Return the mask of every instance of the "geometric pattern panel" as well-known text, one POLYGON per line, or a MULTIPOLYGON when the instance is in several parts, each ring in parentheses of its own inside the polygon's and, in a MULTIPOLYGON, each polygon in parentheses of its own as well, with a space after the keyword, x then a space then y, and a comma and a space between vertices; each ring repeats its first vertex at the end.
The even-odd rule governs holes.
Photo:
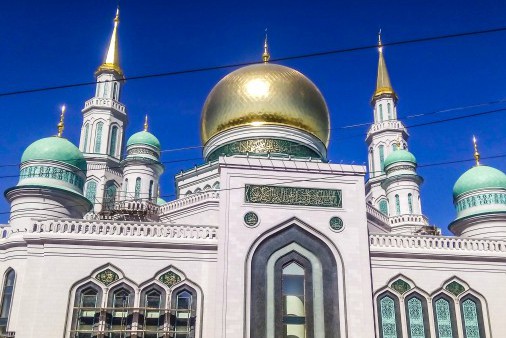
POLYGON ((466 299, 462 304, 463 315, 464 321, 465 334, 466 338, 480 338, 480 328, 479 324, 477 307, 475 302, 470 299, 466 299))
POLYGON ((407 303, 408 311, 409 324, 410 338, 424 338, 426 337, 425 333, 424 320, 423 308, 422 303, 418 298, 414 297, 409 299, 407 303))
POLYGON ((446 299, 441 298, 435 302, 436 320, 436 324, 439 338, 453 338, 452 320, 451 317, 450 303, 446 299))
POLYGON ((401 279, 399 279, 394 282, 393 282, 391 286, 392 288, 393 289, 402 295, 411 289, 411 287, 408 283, 401 279))
POLYGON ((455 281, 453 281, 447 285, 445 289, 450 292, 456 296, 457 296, 463 292, 465 291, 465 289, 462 285, 455 281))
POLYGON ((113 271, 109 269, 107 269, 97 274, 95 278, 106 286, 107 286, 119 279, 119 278, 118 274, 113 271))
POLYGON ((159 280, 164 284, 170 288, 175 285, 179 283, 181 281, 181 277, 179 275, 172 271, 170 271, 163 274, 159 277, 159 280))
POLYGON ((380 301, 381 319, 381 323, 383 338, 397 338, 397 324, 395 307, 395 303, 393 299, 388 296, 384 296, 380 301))

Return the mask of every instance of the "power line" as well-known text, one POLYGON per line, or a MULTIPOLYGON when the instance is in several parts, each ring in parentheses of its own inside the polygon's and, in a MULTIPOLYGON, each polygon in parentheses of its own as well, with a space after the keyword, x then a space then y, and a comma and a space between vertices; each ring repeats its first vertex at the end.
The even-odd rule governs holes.
MULTIPOLYGON (((204 72, 225 69, 242 67, 250 65, 264 63, 261 61, 248 62, 214 66, 193 68, 182 70, 133 76, 127 77, 119 82, 161 77, 173 76, 187 74, 204 72)), ((441 40, 463 37, 501 32, 506 31, 506 27, 497 27, 483 30, 472 31, 426 37, 398 41, 387 43, 383 43, 383 46, 395 46, 441 40)), ((359 51, 376 48, 379 47, 375 44, 371 45, 362 46, 340 49, 336 49, 318 52, 302 54, 271 59, 271 61, 283 61, 308 58, 359 51)), ((39 92, 62 89, 93 85, 98 84, 97 80, 77 83, 59 85, 6 92, 0 93, 0 97, 39 92)), ((105 82, 116 82, 117 80, 102 81, 105 82)))

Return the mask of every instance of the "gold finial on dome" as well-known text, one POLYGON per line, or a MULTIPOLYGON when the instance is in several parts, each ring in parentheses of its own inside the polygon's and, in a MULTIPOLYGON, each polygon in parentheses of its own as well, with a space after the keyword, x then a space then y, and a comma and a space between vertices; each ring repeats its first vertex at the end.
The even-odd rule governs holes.
POLYGON ((114 25, 107 53, 103 64, 98 68, 97 72, 111 70, 116 72, 122 76, 123 72, 120 66, 119 61, 118 39, 117 35, 119 22, 120 22, 119 17, 119 5, 118 5, 116 13, 114 20, 114 25))
POLYGON ((373 102, 380 96, 386 94, 393 96, 394 99, 397 99, 397 96, 391 84, 387 68, 383 53, 383 46, 381 36, 381 28, 378 34, 378 49, 379 55, 377 77, 377 81, 376 88, 375 92, 373 96, 373 102))
POLYGON ((60 120, 58 124, 57 123, 58 132, 57 136, 60 137, 62 137, 63 132, 64 128, 64 115, 66 110, 66 106, 64 105, 62 105, 61 108, 60 120))
POLYGON ((144 126, 144 131, 148 131, 148 116, 146 113, 145 117, 144 126))
POLYGON ((476 162, 476 166, 479 166, 480 164, 479 159, 480 161, 480 153, 478 151, 477 140, 475 136, 473 134, 474 155, 473 153, 474 157, 474 158, 476 162))
POLYGON ((267 63, 270 59, 270 54, 268 48, 268 44, 267 27, 265 30, 264 51, 262 55, 262 59, 264 63, 267 63))

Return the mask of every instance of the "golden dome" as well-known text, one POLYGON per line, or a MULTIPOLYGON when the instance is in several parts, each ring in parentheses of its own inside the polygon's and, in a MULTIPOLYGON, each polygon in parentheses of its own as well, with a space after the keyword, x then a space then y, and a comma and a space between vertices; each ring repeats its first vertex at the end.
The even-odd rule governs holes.
POLYGON ((324 98, 316 86, 306 77, 298 71, 281 65, 265 63, 247 66, 239 69, 225 76, 212 90, 207 98, 202 111, 201 122, 201 136, 203 144, 220 132, 240 126, 283 125, 303 130, 312 134, 322 141, 325 145, 329 145, 330 125, 329 113, 324 98))

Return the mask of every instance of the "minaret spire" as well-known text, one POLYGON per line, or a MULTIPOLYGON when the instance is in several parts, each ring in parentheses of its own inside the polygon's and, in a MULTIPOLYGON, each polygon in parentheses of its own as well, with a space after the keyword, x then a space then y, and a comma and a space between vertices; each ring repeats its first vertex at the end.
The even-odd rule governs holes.
POLYGON ((267 63, 270 59, 270 54, 268 48, 268 42, 267 27, 265 30, 264 51, 262 55, 262 59, 264 63, 267 63))
POLYGON ((97 72, 108 70, 116 71, 118 74, 123 75, 122 69, 121 69, 119 61, 118 38, 117 33, 118 35, 119 15, 119 5, 118 5, 115 18, 113 19, 114 24, 112 33, 107 53, 105 57, 104 63, 98 68, 97 72))
POLYGON ((477 140, 475 136, 473 134, 474 155, 473 153, 474 157, 474 158, 476 162, 476 166, 480 166, 480 161, 479 163, 480 157, 480 153, 478 151, 477 140))
POLYGON ((58 124, 57 123, 58 132, 57 136, 60 137, 62 137, 63 132, 64 128, 64 115, 66 110, 66 106, 64 105, 62 105, 61 108, 60 120, 58 124))
POLYGON ((377 77, 377 81, 376 88, 375 92, 373 96, 373 100, 380 96, 385 94, 390 95, 397 99, 396 93, 392 87, 387 69, 387 68, 383 53, 383 46, 381 38, 381 29, 378 34, 378 49, 379 55, 377 77))
POLYGON ((144 131, 148 131, 148 116, 146 113, 145 118, 144 127, 144 131))

